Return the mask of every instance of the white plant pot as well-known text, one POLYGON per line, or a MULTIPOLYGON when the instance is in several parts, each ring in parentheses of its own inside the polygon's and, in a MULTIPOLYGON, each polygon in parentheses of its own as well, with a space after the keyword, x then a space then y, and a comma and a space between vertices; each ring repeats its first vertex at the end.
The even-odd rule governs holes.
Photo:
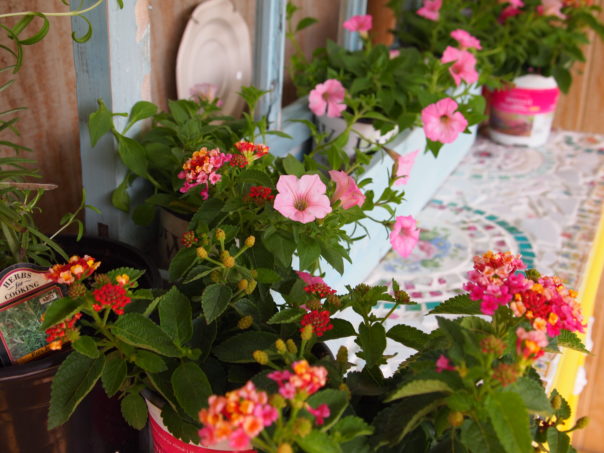
POLYGON ((161 418, 161 409, 146 399, 149 418, 149 427, 152 443, 152 449, 153 453, 209 453, 228 452, 251 453, 256 453, 255 450, 248 449, 244 450, 235 450, 228 446, 227 442, 222 442, 218 444, 214 445, 210 448, 195 444, 183 442, 172 435, 165 426, 161 418))
POLYGON ((511 89, 494 91, 490 96, 489 136, 495 141, 507 145, 541 146, 547 142, 550 132, 560 91, 553 77, 545 77, 538 75, 526 75, 514 79, 515 87, 511 89))
MULTIPOLYGON (((356 148, 363 152, 368 150, 375 145, 363 138, 366 138, 377 143, 384 144, 391 140, 398 132, 398 126, 386 134, 382 134, 369 123, 356 123, 353 127, 346 145, 344 147, 346 154, 350 157, 354 157, 356 148)), ((327 140, 331 140, 343 132, 346 128, 346 121, 341 118, 334 118, 326 116, 317 117, 317 122, 318 130, 323 133, 327 133, 327 140)))

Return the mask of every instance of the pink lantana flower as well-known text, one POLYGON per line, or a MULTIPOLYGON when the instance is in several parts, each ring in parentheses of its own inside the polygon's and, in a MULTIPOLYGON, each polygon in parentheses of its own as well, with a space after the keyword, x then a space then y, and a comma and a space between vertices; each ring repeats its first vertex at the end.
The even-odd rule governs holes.
POLYGON ((456 367, 454 367, 446 356, 441 354, 437 360, 436 363, 436 371, 439 373, 446 370, 449 371, 454 371, 456 367))
POLYGON ((318 218, 323 218, 332 211, 329 199, 325 193, 327 188, 318 175, 303 175, 300 179, 293 175, 281 175, 276 186, 278 193, 274 201, 274 208, 283 215, 292 220, 302 223, 308 223, 313 221, 318 218))
POLYGON ((340 117, 342 112, 346 109, 346 105, 344 104, 345 90, 341 82, 335 79, 328 79, 323 83, 317 84, 313 90, 309 93, 309 108, 315 115, 320 116, 326 115, 329 117, 340 117))
POLYGON ((561 12, 561 8, 565 5, 559 0, 541 0, 541 5, 537 6, 537 11, 540 15, 549 16, 555 16, 561 19, 565 19, 567 17, 561 12))
POLYGON ((458 105, 452 98, 446 98, 424 108, 421 114, 424 132, 429 139, 435 141, 439 141, 443 143, 451 143, 456 140, 459 134, 464 131, 467 126, 467 121, 461 113, 456 111, 458 105))
POLYGON ((415 151, 404 155, 399 156, 396 161, 395 170, 397 178, 394 183, 395 186, 402 185, 406 185, 410 176, 411 171, 414 165, 416 157, 420 150, 415 151))
POLYGON ((365 200, 365 196, 357 186, 355 180, 344 171, 331 170, 329 173, 330 177, 336 184, 336 188, 332 198, 332 202, 339 200, 343 209, 348 209, 357 205, 361 206, 365 200))
POLYGON ((398 49, 393 49, 389 50, 389 58, 391 59, 399 57, 400 53, 400 50, 398 49))
POLYGON ((538 330, 527 331, 520 326, 516 331, 517 338, 516 343, 517 353, 526 359, 533 360, 542 356, 545 352, 543 348, 547 347, 548 341, 545 332, 538 330))
POLYGON ((449 67, 449 71, 454 80, 456 85, 460 84, 462 80, 469 84, 477 82, 478 78, 478 74, 475 68, 476 64, 476 58, 472 53, 449 46, 445 50, 441 59, 441 63, 448 63, 453 62, 453 65, 449 67))
POLYGON ((457 29, 451 32, 451 37, 455 39, 463 50, 473 48, 480 50, 482 48, 479 40, 466 31, 462 29, 457 29))
POLYGON ((513 6, 508 6, 502 10, 498 19, 498 22, 503 24, 504 23, 510 18, 515 16, 521 14, 521 10, 513 6))
POLYGON ((315 421, 318 426, 323 425, 324 419, 330 416, 330 408, 324 403, 319 405, 316 409, 307 404, 305 409, 315 417, 315 421))
POLYGON ((343 23, 343 28, 352 32, 365 32, 369 31, 372 27, 372 15, 357 15, 352 17, 343 23))
POLYGON ((420 233, 418 227, 417 229, 416 220, 411 216, 397 216, 392 232, 390 234, 390 242, 393 249, 403 257, 408 257, 418 242, 420 233))
POLYGON ((502 4, 509 4, 509 6, 517 9, 521 8, 525 5, 524 4, 523 0, 499 0, 499 3, 502 4))
POLYGON ((439 21, 439 14, 442 4, 442 0, 425 0, 423 5, 418 11, 417 9, 417 14, 427 19, 434 21, 439 21))

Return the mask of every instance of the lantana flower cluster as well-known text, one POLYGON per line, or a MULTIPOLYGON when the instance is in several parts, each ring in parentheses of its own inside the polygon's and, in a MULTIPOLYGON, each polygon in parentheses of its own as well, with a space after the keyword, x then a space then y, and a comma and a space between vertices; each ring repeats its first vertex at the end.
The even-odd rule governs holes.
POLYGON ((217 148, 210 150, 203 146, 200 150, 194 152, 192 156, 183 165, 183 169, 178 175, 179 178, 185 180, 184 185, 180 188, 180 192, 187 193, 190 189, 199 185, 205 185, 200 194, 204 200, 208 198, 208 188, 210 184, 214 185, 221 180, 221 176, 218 172, 223 165, 232 159, 232 155, 223 153, 217 148))
POLYGON ((87 255, 81 257, 74 255, 64 264, 57 264, 51 267, 45 275, 47 279, 61 284, 65 284, 69 285, 77 281, 80 281, 90 276, 100 266, 101 262, 97 261, 93 258, 87 255))
POLYGON ((244 168, 249 165, 254 161, 269 153, 269 146, 262 144, 257 144, 242 140, 234 144, 237 151, 231 155, 230 165, 236 167, 244 168))

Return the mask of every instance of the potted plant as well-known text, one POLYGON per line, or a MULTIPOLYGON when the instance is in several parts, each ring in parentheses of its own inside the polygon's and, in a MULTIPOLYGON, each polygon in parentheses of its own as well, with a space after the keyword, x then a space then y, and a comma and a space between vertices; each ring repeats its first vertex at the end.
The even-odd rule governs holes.
POLYGON ((490 136, 494 139, 505 144, 519 144, 537 146, 547 141, 560 90, 567 93, 572 81, 571 67, 577 61, 586 61, 581 46, 589 42, 589 30, 595 31, 600 37, 604 36, 604 25, 595 17, 600 8, 589 2, 542 1, 538 0, 501 2, 483 1, 466 4, 457 1, 445 2, 427 0, 414 14, 410 11, 403 14, 403 2, 391 2, 399 13, 398 35, 403 43, 428 50, 440 56, 452 40, 452 34, 462 32, 478 39, 483 50, 477 53, 480 68, 485 74, 485 81, 489 88, 498 90, 487 94, 490 99, 490 136))
POLYGON ((349 31, 359 33, 362 43, 362 49, 350 51, 329 40, 325 48, 317 48, 309 62, 297 44, 295 32, 313 24, 307 17, 294 26, 291 18, 297 8, 290 3, 288 9, 289 27, 288 38, 293 41, 296 52, 292 58, 292 78, 300 96, 308 95, 310 110, 314 113, 321 128, 337 136, 344 131, 349 142, 348 153, 354 155, 354 146, 365 151, 372 149, 372 142, 384 143, 394 138, 397 134, 414 127, 423 127, 427 141, 427 148, 436 155, 444 143, 453 143, 460 133, 468 131, 468 127, 479 122, 482 117, 484 106, 482 97, 470 87, 478 80, 474 66, 468 67, 462 78, 450 76, 449 65, 442 62, 432 54, 413 48, 403 48, 392 50, 383 45, 372 45, 367 33, 372 28, 372 19, 370 15, 352 17, 342 25, 349 31), (446 131, 441 123, 432 119, 444 116, 450 119, 446 131))

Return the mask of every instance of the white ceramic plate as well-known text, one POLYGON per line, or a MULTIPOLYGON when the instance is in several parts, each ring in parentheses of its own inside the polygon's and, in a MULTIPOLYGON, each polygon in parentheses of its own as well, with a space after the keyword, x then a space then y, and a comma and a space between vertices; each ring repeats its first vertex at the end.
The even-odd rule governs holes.
POLYGON ((186 27, 177 55, 176 70, 177 94, 180 99, 189 99, 201 88, 211 91, 221 100, 223 113, 238 116, 243 109, 243 99, 237 94, 242 86, 251 85, 251 44, 247 25, 229 0, 207 0, 196 7, 186 27))

